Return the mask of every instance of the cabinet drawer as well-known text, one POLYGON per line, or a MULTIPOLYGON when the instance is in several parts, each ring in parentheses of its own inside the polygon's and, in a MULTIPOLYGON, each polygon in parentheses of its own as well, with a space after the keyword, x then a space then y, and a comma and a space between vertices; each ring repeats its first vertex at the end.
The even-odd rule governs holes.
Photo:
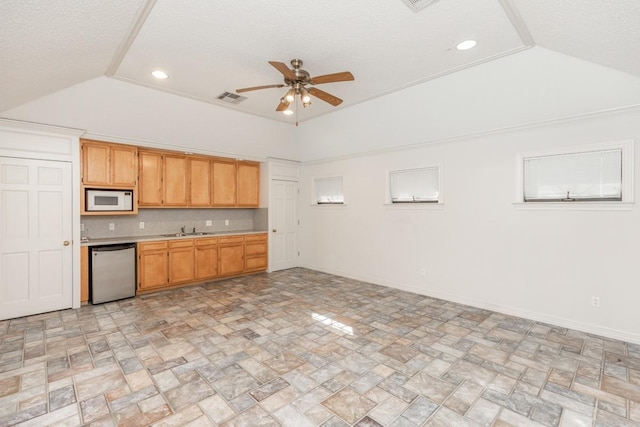
POLYGON ((215 238, 201 238, 195 239, 195 247, 204 246, 216 245, 218 242, 218 238, 214 237, 215 238))
POLYGON ((254 255, 263 255, 267 253, 267 246, 266 242, 253 242, 249 243, 245 243, 245 255, 249 256, 254 255))
POLYGON ((266 269, 267 265, 267 257, 265 256, 260 256, 262 257, 257 257, 245 258, 245 270, 255 270, 266 269))
POLYGON ((173 240, 168 242, 168 244, 170 249, 177 248, 185 248, 192 247, 194 243, 193 239, 182 239, 178 240, 173 240))
POLYGON ((159 250, 166 249, 167 247, 167 241, 155 241, 153 242, 142 242, 138 243, 138 250, 140 251, 159 250))
POLYGON ((244 236, 242 235, 238 235, 234 236, 227 236, 219 237, 218 240, 219 244, 234 243, 240 243, 244 242, 244 236))
POLYGON ((247 242, 260 241, 267 241, 267 234, 265 233, 261 233, 259 234, 255 234, 245 235, 245 241, 247 242))

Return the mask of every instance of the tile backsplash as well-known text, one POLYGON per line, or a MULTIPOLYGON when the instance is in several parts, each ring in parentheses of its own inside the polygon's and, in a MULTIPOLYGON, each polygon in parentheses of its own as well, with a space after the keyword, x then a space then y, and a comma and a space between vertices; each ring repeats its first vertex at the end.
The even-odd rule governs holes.
POLYGON ((258 209, 140 209, 138 215, 81 216, 81 223, 85 229, 80 234, 90 239, 116 237, 158 235, 168 233, 179 232, 183 226, 190 233, 195 226, 196 231, 213 232, 242 231, 252 230, 264 232, 267 228, 268 209, 264 208, 258 209), (144 222, 144 228, 140 228, 140 222, 144 222), (206 225, 207 221, 211 221, 211 226, 206 225), (114 229, 110 230, 111 223, 114 229))

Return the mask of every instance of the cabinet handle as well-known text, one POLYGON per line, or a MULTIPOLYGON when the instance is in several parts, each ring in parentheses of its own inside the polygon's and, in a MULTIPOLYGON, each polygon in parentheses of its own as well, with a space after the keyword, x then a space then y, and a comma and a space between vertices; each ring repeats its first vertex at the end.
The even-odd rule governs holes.
POLYGON ((275 233, 278 231, 274 228, 273 230, 272 228, 272 232, 275 233))

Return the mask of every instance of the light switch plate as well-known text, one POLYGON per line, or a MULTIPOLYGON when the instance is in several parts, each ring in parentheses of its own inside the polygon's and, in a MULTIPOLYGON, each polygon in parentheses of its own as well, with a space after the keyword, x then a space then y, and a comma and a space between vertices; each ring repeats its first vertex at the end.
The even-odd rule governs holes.
POLYGON ((212 226, 212 220, 206 220, 206 226, 212 226))

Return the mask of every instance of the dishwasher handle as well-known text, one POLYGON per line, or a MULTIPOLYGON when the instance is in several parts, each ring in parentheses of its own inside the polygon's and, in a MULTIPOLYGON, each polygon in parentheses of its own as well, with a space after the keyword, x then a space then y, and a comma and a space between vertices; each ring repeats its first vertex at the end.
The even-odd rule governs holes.
POLYGON ((91 247, 91 251, 94 252, 107 252, 123 250, 134 248, 136 247, 136 243, 126 243, 122 244, 104 245, 99 246, 95 246, 91 247))

